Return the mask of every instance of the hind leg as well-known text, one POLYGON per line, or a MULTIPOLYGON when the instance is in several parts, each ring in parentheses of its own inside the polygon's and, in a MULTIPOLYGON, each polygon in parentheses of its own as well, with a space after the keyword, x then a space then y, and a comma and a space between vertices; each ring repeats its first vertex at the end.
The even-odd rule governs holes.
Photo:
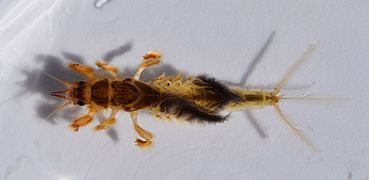
POLYGON ((141 74, 143 70, 150 66, 152 66, 160 63, 160 59, 161 57, 160 53, 152 51, 150 51, 144 56, 144 62, 140 65, 135 74, 133 78, 137 80, 139 80, 141 74))
POLYGON ((153 135, 149 132, 145 130, 138 125, 137 118, 137 112, 131 112, 130 115, 133 122, 135 131, 145 140, 142 140, 137 138, 135 142, 137 146, 144 148, 145 147, 149 147, 152 143, 152 141, 153 135))
POLYGON ((96 112, 97 111, 90 110, 87 115, 81 117, 73 121, 73 122, 70 126, 70 128, 74 131, 78 131, 80 126, 81 127, 88 125, 91 121, 92 123, 93 117, 93 116, 96 112))

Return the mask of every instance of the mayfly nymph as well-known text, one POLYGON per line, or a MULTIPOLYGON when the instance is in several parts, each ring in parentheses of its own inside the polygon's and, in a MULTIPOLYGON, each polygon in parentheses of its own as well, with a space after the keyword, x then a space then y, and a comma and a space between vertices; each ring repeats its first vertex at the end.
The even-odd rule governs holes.
POLYGON ((88 114, 74 120, 70 126, 73 131, 77 131, 82 127, 88 125, 93 119, 94 114, 105 109, 111 109, 111 115, 94 128, 96 130, 103 130, 117 122, 115 117, 119 110, 129 112, 133 122, 134 128, 140 137, 136 139, 136 144, 140 147, 146 147, 152 143, 153 135, 139 126, 137 118, 137 114, 139 110, 144 110, 149 112, 156 117, 163 119, 175 119, 201 123, 218 123, 223 122, 227 119, 228 115, 222 115, 221 112, 230 112, 251 107, 259 107, 270 106, 274 108, 282 121, 296 136, 306 144, 313 148, 313 145, 292 124, 282 112, 278 104, 281 100, 289 98, 279 95, 281 89, 286 83, 291 75, 308 57, 316 48, 316 44, 312 44, 304 53, 289 69, 280 81, 273 91, 252 90, 241 87, 232 87, 207 75, 203 75, 184 78, 180 76, 168 76, 162 75, 149 82, 144 82, 140 81, 140 75, 145 68, 159 64, 161 57, 160 53, 151 51, 146 54, 143 58, 143 62, 139 67, 133 77, 123 78, 117 76, 118 69, 110 65, 97 61, 96 66, 110 73, 110 77, 98 77, 94 74, 95 70, 91 67, 79 64, 69 64, 70 69, 85 76, 86 80, 72 83, 66 82, 50 76, 63 84, 67 90, 52 92, 51 95, 64 99, 65 102, 57 108, 55 112, 70 104, 88 107, 88 114))

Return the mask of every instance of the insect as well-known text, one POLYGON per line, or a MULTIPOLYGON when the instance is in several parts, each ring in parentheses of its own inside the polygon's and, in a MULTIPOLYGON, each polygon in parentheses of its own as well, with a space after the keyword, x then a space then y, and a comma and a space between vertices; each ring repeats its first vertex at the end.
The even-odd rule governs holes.
POLYGON ((241 87, 231 87, 212 77, 204 75, 183 78, 179 75, 175 76, 168 76, 162 75, 149 82, 144 82, 140 81, 140 76, 144 69, 160 63, 161 53, 150 51, 143 57, 143 61, 135 73, 132 77, 123 78, 117 77, 117 68, 99 61, 96 62, 96 66, 110 73, 111 77, 98 77, 94 75, 95 70, 91 67, 79 64, 69 64, 70 69, 85 76, 87 80, 71 83, 60 80, 48 74, 65 86, 65 90, 52 92, 51 95, 64 99, 65 102, 57 108, 54 112, 63 108, 68 105, 88 106, 88 114, 74 120, 70 127, 74 131, 76 131, 92 122, 94 114, 105 109, 111 109, 110 116, 94 128, 97 131, 105 129, 115 124, 116 120, 115 116, 120 111, 129 112, 133 123, 134 129, 140 137, 135 142, 138 147, 147 147, 152 144, 153 134, 139 126, 137 118, 137 114, 139 110, 144 110, 149 112, 156 117, 163 119, 176 119, 200 123, 219 123, 223 122, 227 119, 228 115, 222 115, 222 111, 231 112, 251 107, 261 107, 270 106, 274 108, 283 123, 304 143, 310 147, 314 148, 313 144, 296 128, 292 124, 283 113, 278 104, 281 100, 289 98, 279 95, 280 91, 289 79, 291 75, 308 57, 316 48, 317 44, 312 44, 306 50, 300 58, 292 65, 280 81, 273 91, 252 90, 241 87))

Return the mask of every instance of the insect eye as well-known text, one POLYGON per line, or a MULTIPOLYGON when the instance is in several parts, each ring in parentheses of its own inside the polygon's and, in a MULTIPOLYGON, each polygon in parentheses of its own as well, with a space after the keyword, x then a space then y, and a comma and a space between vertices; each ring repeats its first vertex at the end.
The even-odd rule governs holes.
POLYGON ((78 99, 77 104, 80 106, 86 105, 85 104, 83 101, 79 100, 78 99))
POLYGON ((78 84, 79 86, 84 85, 85 85, 85 82, 83 81, 82 81, 78 82, 78 84))

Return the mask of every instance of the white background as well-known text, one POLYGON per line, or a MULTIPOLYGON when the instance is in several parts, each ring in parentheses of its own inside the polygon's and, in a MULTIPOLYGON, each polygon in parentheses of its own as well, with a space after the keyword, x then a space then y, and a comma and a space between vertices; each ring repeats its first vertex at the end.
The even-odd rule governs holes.
POLYGON ((0 2, 0 179, 53 179, 66 180, 91 179, 367 179, 369 175, 369 115, 368 111, 369 31, 368 1, 317 0, 311 1, 242 0, 238 1, 129 1, 111 0, 102 6, 91 0, 15 0, 0 2), (234 112, 226 123, 215 125, 201 125, 159 121, 145 113, 139 113, 139 121, 144 128, 154 133, 154 147, 144 151, 134 145, 135 134, 128 113, 119 112, 117 125, 105 132, 93 132, 92 128, 110 112, 98 115, 95 122, 74 134, 68 127, 71 121, 84 113, 86 109, 74 107, 67 108, 49 119, 44 119, 60 102, 48 95, 51 91, 62 90, 60 85, 41 73, 45 71, 67 81, 81 80, 81 76, 73 74, 66 68, 68 63, 75 62, 91 65, 98 59, 103 59, 120 68, 122 75, 132 75, 147 50, 157 50, 163 53, 163 64, 144 72, 143 78, 148 80, 164 72, 171 74, 182 73, 186 75, 206 73, 232 84, 243 84, 246 79, 246 87, 271 89, 289 67, 309 45, 319 40, 319 48, 295 75, 282 93, 288 95, 312 94, 318 96, 331 96, 352 99, 342 102, 282 103, 281 107, 299 129, 315 143, 320 151, 312 152, 295 137, 280 121, 271 108, 252 110, 253 119, 240 112, 234 112))

